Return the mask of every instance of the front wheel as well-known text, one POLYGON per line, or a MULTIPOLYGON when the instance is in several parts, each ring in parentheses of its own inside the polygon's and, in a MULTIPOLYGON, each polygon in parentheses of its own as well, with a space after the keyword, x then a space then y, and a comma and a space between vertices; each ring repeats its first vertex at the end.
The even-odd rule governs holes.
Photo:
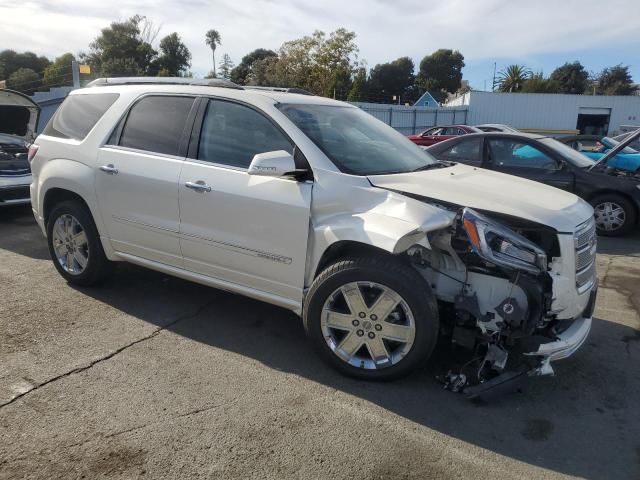
POLYGON ((633 228, 636 222, 636 213, 632 204, 625 198, 616 194, 604 194, 596 197, 590 202, 594 209, 595 218, 597 233, 604 236, 620 236, 625 234, 633 228))
POLYGON ((308 336, 321 357, 336 369, 347 375, 362 379, 390 380, 406 375, 418 365, 428 359, 436 344, 439 328, 437 304, 428 284, 414 269, 391 257, 365 257, 342 260, 327 267, 314 281, 308 293, 304 311, 304 324, 308 336))

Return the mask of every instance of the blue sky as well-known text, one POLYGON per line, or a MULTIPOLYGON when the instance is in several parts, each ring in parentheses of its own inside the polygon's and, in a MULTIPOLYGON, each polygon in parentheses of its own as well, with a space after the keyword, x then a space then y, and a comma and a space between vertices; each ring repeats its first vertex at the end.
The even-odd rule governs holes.
POLYGON ((412 57, 417 67, 423 56, 440 48, 458 49, 464 54, 467 66, 463 73, 474 88, 490 87, 494 60, 499 68, 511 63, 519 63, 546 74, 566 61, 580 60, 590 72, 621 63, 630 65, 636 82, 640 82, 640 38, 638 24, 640 17, 640 0, 466 0, 448 0, 444 2, 426 2, 422 0, 212 0, 111 0, 107 2, 80 2, 76 0, 0 0, 0 49, 30 50, 51 57, 67 52, 85 51, 101 29, 114 20, 123 20, 137 13, 146 15, 160 27, 160 37, 176 30, 193 54, 192 71, 203 77, 211 68, 211 53, 204 40, 207 29, 214 28, 221 33, 222 43, 216 54, 218 58, 227 52, 237 64, 243 55, 257 48, 279 49, 283 42, 307 35, 318 29, 328 33, 342 26, 357 33, 359 56, 369 67, 404 56, 412 57))

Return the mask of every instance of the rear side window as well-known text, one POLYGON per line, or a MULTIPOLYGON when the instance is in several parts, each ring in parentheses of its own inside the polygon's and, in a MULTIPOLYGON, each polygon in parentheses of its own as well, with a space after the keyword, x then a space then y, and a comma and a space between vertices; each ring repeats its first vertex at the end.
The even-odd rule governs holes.
POLYGON ((119 145, 125 147, 171 155, 179 155, 180 149, 180 141, 186 126, 188 117, 194 101, 193 97, 152 96, 146 97, 134 104, 127 117, 120 138, 119 145))
POLYGON ((99 120, 117 99, 120 94, 110 93, 98 94, 69 95, 58 109, 43 131, 44 135, 70 139, 83 140, 99 120))

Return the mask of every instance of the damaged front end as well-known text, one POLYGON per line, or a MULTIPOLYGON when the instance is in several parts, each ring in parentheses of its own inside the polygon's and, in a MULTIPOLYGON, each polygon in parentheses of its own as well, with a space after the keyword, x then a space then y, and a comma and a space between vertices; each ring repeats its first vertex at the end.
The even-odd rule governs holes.
POLYGON ((569 235, 559 235, 555 229, 522 219, 494 214, 490 217, 468 208, 460 210, 452 227, 429 234, 430 249, 415 245, 407 253, 431 286, 443 311, 450 313, 444 316, 442 334, 457 348, 464 348, 468 353, 469 360, 452 368, 442 379, 446 387, 454 391, 461 391, 472 397, 513 388, 527 377, 554 374, 550 362, 570 355, 580 347, 589 333, 595 297, 595 265, 577 265, 580 254, 584 263, 590 259, 595 263, 595 228, 581 226, 569 235), (572 294, 585 304, 577 316, 563 305, 570 302, 572 294), (578 285, 577 267, 593 276, 589 284, 578 285))

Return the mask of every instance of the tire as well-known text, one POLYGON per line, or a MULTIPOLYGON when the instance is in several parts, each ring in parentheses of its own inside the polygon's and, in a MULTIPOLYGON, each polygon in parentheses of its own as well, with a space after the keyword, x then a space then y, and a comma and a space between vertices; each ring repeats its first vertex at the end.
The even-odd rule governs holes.
POLYGON ((51 257, 55 267, 68 283, 80 286, 90 286, 99 283, 111 272, 111 264, 106 257, 94 222, 91 214, 87 207, 76 201, 71 200, 61 202, 54 207, 48 219, 47 228, 47 241, 51 257), (86 260, 82 266, 82 258, 86 260), (84 232, 84 237, 80 234, 84 232))
POLYGON ((624 197, 616 194, 603 194, 591 199, 590 203, 594 207, 596 220, 596 226, 598 235, 607 236, 620 236, 626 234, 635 226, 637 217, 635 209, 631 202, 624 197), (619 213, 613 213, 619 210, 619 213))
POLYGON ((303 320, 307 336, 323 360, 345 375, 364 380, 392 380, 406 375, 429 358, 436 344, 439 330, 439 321, 437 303, 428 284, 414 269, 391 257, 373 256, 342 259, 327 267, 313 282, 306 297, 303 320), (394 334, 403 341, 393 341, 387 336, 394 334), (396 309, 385 315, 396 301, 396 309), (361 300, 365 303, 364 307, 356 308, 361 300), (347 303, 346 291, 351 299, 351 304, 347 303), (388 355, 375 355, 371 352, 382 352, 388 355), (375 312, 379 313, 382 318, 377 318, 375 312), (379 300, 385 300, 379 304, 375 304, 379 300))

